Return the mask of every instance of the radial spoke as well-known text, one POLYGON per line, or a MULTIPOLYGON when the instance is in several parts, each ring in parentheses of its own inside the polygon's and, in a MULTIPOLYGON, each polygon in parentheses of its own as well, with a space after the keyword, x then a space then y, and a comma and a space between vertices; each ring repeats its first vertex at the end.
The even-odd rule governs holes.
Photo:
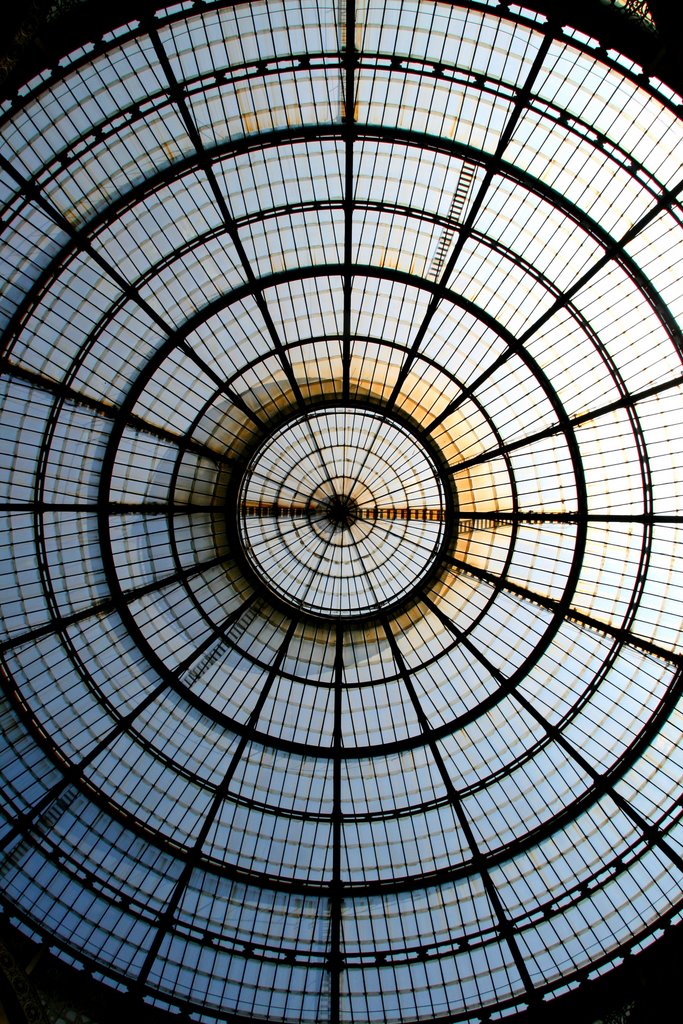
MULTIPOLYGON (((121 408, 77 390, 73 385, 50 379, 26 367, 22 367, 4 360, 3 370, 13 377, 55 397, 62 403, 67 402, 109 420, 118 420, 121 416, 121 408)), ((142 435, 148 435, 207 458, 214 462, 224 465, 233 465, 235 460, 205 444, 197 442, 190 437, 181 435, 149 421, 127 409, 123 417, 124 425, 142 435)))
MULTIPOLYGON (((251 264, 228 206, 215 174, 211 160, 207 156, 201 137, 154 23, 150 21, 147 27, 157 56, 169 84, 169 93, 179 109, 189 136, 196 150, 200 165, 205 173, 218 208, 248 281, 253 285, 257 285, 257 277, 251 264)), ((260 288, 255 287, 254 296, 266 326, 268 333, 296 399, 299 408, 304 408, 304 403, 300 388, 292 367, 260 288)))
POLYGON ((488 571, 463 559, 448 556, 447 560, 449 564, 465 573, 490 584, 494 589, 512 594, 539 606, 560 614, 566 619, 610 637, 624 644, 664 660, 675 666, 683 666, 683 656, 648 639, 634 634, 627 628, 621 627, 576 608, 568 597, 562 600, 553 598, 488 571))
POLYGON ((344 966, 341 953, 342 911, 343 887, 341 873, 343 835, 342 822, 342 781, 341 777, 343 729, 342 707, 343 687, 343 652, 344 634, 342 624, 337 622, 335 630, 334 707, 333 748, 335 754, 333 768, 332 851, 332 875, 330 883, 330 953, 329 958, 330 980, 330 1024, 339 1024, 340 1018, 341 973, 344 966))
POLYGON ((547 54, 552 44, 552 36, 549 32, 543 39, 523 86, 518 91, 512 111, 500 136, 495 154, 489 165, 472 201, 469 212, 460 231, 452 252, 446 262, 437 288, 430 301, 425 315, 417 331, 406 358, 399 373, 388 403, 391 408, 396 401, 436 312, 443 298, 442 291, 452 275, 455 266, 462 253, 487 196, 504 154, 530 96, 535 82, 540 73, 547 54))
POLYGON ((72 626, 98 616, 104 616, 113 611, 121 612, 122 607, 179 583, 185 583, 216 567, 233 562, 232 554, 227 554, 213 557, 136 587, 121 590, 120 595, 107 598, 74 612, 65 615, 55 614, 46 622, 14 635, 0 644, 0 654, 4 654, 56 632, 67 630, 72 626))
POLYGON ((245 731, 241 735, 220 784, 216 789, 211 805, 202 822, 191 849, 188 853, 183 868, 165 908, 159 918, 158 926, 136 980, 137 985, 143 986, 157 957, 165 935, 172 929, 178 907, 189 883, 193 871, 199 863, 204 845, 221 807, 227 796, 234 775, 243 757, 278 674, 278 670, 287 652, 296 624, 292 619, 281 643, 246 725, 245 731))
POLYGON ((355 0, 346 0, 346 8, 344 29, 345 41, 343 52, 345 73, 344 90, 344 103, 342 116, 345 158, 344 181, 344 254, 342 352, 342 399, 347 402, 350 397, 351 347, 351 319, 353 276, 353 227, 355 182, 354 163, 355 119, 356 121, 355 74, 356 50, 355 43, 356 23, 355 0))
MULTIPOLYGON (((177 504, 162 502, 123 502, 111 501, 106 504, 104 511, 108 516, 129 516, 127 515, 176 517, 200 513, 212 514, 223 513, 223 507, 217 503, 181 503, 177 504)), ((102 510, 99 503, 32 500, 22 502, 8 502, 0 503, 0 512, 17 513, 34 513, 39 515, 56 512, 73 512, 85 515, 96 514, 102 510)))
POLYGON ((501 938, 506 941, 528 996, 534 997, 534 987, 517 939, 514 928, 508 918, 476 839, 472 826, 464 810, 461 798, 454 786, 438 745, 431 735, 431 729, 389 622, 385 617, 382 623, 398 668, 430 750, 431 754, 471 852, 472 862, 482 879, 483 885, 496 917, 501 938))

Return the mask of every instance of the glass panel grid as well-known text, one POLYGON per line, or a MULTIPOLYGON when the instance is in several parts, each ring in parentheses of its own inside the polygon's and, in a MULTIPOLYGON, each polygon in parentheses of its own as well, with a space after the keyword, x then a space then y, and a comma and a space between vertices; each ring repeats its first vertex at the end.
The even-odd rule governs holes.
POLYGON ((680 727, 681 297, 680 118, 669 86, 644 79, 629 60, 512 5, 385 0, 356 4, 256 1, 242 4, 177 5, 76 49, 2 108, 5 161, 0 169, 3 362, 1 502, 3 807, 1 880, 5 903, 70 961, 203 1021, 241 1014, 256 1021, 366 1024, 493 1019, 541 1002, 648 939, 681 901, 680 727))

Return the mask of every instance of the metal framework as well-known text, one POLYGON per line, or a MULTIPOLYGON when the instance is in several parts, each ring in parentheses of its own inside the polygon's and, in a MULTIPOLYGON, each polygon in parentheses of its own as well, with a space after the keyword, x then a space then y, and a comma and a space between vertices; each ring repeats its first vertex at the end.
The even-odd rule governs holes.
POLYGON ((557 17, 510 4, 421 0, 253 0, 247 3, 181 2, 112 28, 23 85, 1 108, 0 230, 3 411, 0 886, 5 907, 24 929, 122 989, 201 1020, 359 1024, 480 1021, 529 1009, 602 971, 681 917, 683 869, 680 575, 683 515, 681 100, 668 86, 557 17))

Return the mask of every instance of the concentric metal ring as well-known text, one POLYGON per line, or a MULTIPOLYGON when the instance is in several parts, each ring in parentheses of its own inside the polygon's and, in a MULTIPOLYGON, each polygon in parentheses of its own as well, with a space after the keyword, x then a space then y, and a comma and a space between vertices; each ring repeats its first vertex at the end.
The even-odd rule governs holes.
POLYGON ((295 417, 269 436, 250 459, 239 492, 240 541, 250 565, 268 587, 297 609, 327 617, 356 618, 406 600, 432 568, 454 528, 447 492, 432 457, 416 436, 395 419, 356 405, 336 405, 295 417))
POLYGON ((682 913, 683 883, 680 573, 683 551, 683 439, 679 261, 683 235, 680 100, 667 84, 556 17, 558 5, 388 0, 359 4, 209 0, 157 9, 142 0, 143 19, 123 26, 100 4, 107 31, 87 38, 86 30, 4 104, 0 164, 3 381, 3 584, 0 881, 6 908, 25 930, 119 986, 202 1021, 246 1020, 269 1024, 452 1024, 511 1015, 604 970, 682 913))

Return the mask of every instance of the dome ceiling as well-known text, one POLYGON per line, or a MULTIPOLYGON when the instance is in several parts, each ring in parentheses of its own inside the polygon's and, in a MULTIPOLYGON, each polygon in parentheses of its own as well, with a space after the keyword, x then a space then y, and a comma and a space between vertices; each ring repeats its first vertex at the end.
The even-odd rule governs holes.
POLYGON ((0 168, 3 363, 2 576, 2 786, 0 883, 6 908, 23 929, 122 988, 203 1021, 471 1022, 537 1005, 645 945, 680 914, 683 876, 680 575, 683 423, 681 346, 682 134, 679 96, 618 53, 548 17, 510 3, 181 2, 111 30, 31 80, 3 105, 0 168))

